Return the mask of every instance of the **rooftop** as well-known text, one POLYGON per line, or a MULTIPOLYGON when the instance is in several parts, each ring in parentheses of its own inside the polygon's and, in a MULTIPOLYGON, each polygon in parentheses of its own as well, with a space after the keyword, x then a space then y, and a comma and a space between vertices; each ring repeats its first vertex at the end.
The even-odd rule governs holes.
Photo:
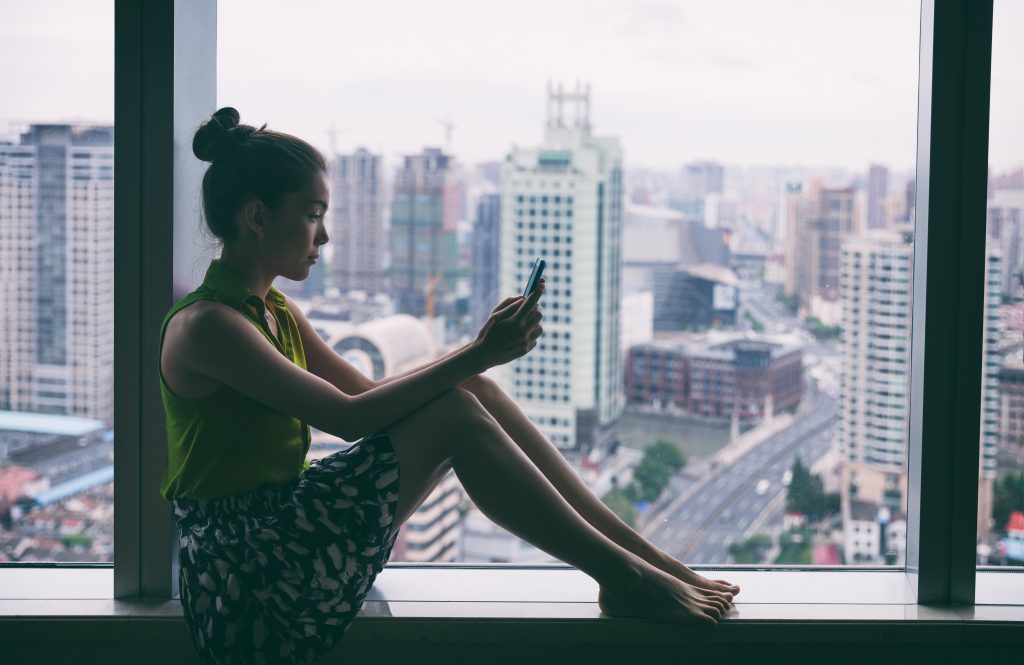
POLYGON ((12 431, 79 436, 100 430, 106 427, 105 423, 99 420, 60 415, 10 411, 0 411, 0 431, 12 431))

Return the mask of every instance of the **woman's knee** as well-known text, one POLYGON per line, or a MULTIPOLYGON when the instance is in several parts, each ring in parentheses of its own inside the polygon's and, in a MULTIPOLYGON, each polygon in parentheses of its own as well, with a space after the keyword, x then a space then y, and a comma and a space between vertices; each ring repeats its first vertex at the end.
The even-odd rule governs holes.
POLYGON ((494 393, 500 389, 496 381, 489 377, 482 375, 474 375, 460 384, 459 387, 472 393, 478 400, 485 401, 489 399, 494 393))
POLYGON ((456 387, 440 396, 430 404, 437 416, 455 426, 462 426, 479 422, 486 419, 488 413, 477 396, 470 390, 460 387, 456 387))

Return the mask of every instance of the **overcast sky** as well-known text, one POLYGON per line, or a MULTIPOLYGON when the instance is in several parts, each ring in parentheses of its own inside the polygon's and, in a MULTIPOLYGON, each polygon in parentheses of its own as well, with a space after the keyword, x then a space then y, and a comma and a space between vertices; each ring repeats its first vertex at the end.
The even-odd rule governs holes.
MULTIPOLYGON (((874 160, 898 169, 913 168, 915 156, 919 2, 915 0, 832 1, 828 0, 521 0, 500 3, 487 0, 373 0, 220 0, 218 22, 218 104, 237 106, 244 122, 292 132, 327 149, 332 122, 339 149, 363 145, 391 157, 445 142, 440 118, 450 117, 455 126, 452 150, 467 162, 501 159, 511 146, 536 144, 543 133, 546 81, 589 81, 592 88, 592 123, 596 132, 620 137, 628 165, 673 168, 686 161, 711 158, 727 164, 837 165, 861 170, 874 160)), ((0 0, 0 119, 31 121, 113 121, 113 1, 0 0)), ((996 0, 991 162, 996 171, 1022 164, 1024 157, 1024 87, 1016 74, 1024 60, 1024 0, 996 0)))

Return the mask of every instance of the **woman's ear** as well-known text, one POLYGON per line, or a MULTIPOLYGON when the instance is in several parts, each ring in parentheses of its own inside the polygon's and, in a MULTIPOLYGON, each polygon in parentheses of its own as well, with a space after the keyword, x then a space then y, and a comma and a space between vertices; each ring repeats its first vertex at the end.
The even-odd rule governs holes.
POLYGON ((243 207, 243 224, 251 230, 258 238, 262 239, 265 235, 267 216, 267 209, 264 203, 258 199, 252 199, 243 207))

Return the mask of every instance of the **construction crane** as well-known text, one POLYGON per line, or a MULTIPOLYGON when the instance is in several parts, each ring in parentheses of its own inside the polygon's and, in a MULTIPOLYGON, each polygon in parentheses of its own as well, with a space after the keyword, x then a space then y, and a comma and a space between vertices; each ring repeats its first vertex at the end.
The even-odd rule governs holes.
POLYGON ((429 278, 423 289, 426 298, 425 305, 425 316, 430 319, 433 318, 435 298, 434 292, 442 278, 442 274, 435 274, 429 278))
POLYGON ((451 149, 452 136, 454 131, 455 125, 450 116, 446 116, 444 119, 439 118, 435 121, 444 127, 445 133, 445 148, 450 153, 451 149))
POLYGON ((337 155, 337 146, 336 141, 338 133, 339 134, 349 133, 351 130, 347 128, 338 128, 333 120, 327 132, 329 136, 332 158, 337 155))

